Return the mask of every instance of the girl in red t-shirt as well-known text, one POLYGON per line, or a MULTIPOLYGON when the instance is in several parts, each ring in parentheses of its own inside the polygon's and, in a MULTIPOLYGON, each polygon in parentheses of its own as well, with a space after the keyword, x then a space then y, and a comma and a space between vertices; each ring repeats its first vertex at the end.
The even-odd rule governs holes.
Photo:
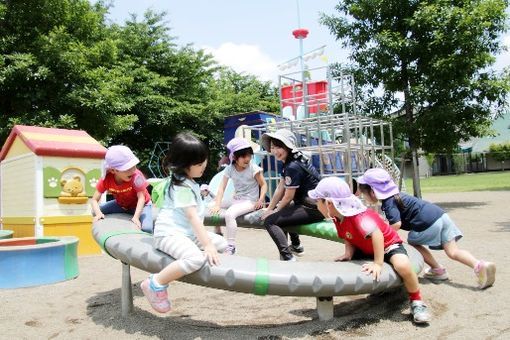
POLYGON ((345 253, 334 261, 347 261, 353 259, 355 252, 360 252, 367 256, 373 256, 373 262, 364 264, 361 269, 368 274, 372 274, 375 280, 379 280, 384 262, 390 263, 402 279, 409 295, 413 317, 415 323, 428 323, 431 317, 421 297, 417 275, 413 270, 406 251, 398 234, 374 211, 366 208, 358 198, 354 196, 346 182, 337 177, 329 177, 321 180, 315 189, 308 192, 309 197, 317 200, 317 206, 320 212, 327 218, 332 218, 335 224, 339 238, 344 239, 345 247, 345 253))
POLYGON ((132 221, 138 228, 146 232, 152 233, 153 229, 152 208, 151 198, 147 189, 148 183, 142 173, 135 167, 140 161, 127 146, 116 145, 109 148, 105 157, 105 166, 107 170, 105 177, 100 179, 96 186, 96 190, 91 201, 94 214, 94 222, 105 217, 105 214, 122 213, 128 213, 133 214, 132 221), (113 195, 114 199, 99 205, 100 198, 105 191, 113 195))

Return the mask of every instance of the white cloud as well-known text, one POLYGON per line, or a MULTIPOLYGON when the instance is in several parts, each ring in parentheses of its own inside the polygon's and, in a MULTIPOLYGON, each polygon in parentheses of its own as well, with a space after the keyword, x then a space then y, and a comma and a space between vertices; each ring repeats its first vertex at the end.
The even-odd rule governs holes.
POLYGON ((507 35, 503 37, 503 45, 507 47, 506 48, 510 49, 510 35, 507 35))
POLYGON ((212 54, 218 63, 230 67, 237 72, 255 75, 259 80, 276 82, 278 74, 277 63, 272 60, 267 54, 263 53, 257 45, 237 44, 228 42, 222 44, 217 48, 206 46, 202 47, 206 52, 212 54))
POLYGON ((506 48, 506 51, 502 51, 499 55, 496 56, 496 61, 493 67, 497 70, 501 70, 507 67, 510 67, 510 35, 506 35, 501 38, 501 45, 506 48))

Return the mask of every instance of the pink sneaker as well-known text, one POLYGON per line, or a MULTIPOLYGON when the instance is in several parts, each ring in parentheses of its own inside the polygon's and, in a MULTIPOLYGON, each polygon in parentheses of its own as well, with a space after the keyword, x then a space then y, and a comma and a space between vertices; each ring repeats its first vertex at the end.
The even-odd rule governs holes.
POLYGON ((496 267, 494 263, 488 262, 482 260, 477 263, 474 269, 475 274, 477 277, 478 284, 478 288, 483 289, 489 287, 493 285, 495 281, 496 267))
POLYGON ((430 268, 424 272, 424 278, 426 278, 432 280, 442 281, 447 280, 449 279, 448 274, 445 268, 444 267, 441 267, 437 268, 430 268))
POLYGON ((162 313, 170 312, 171 308, 171 305, 168 299, 168 294, 166 289, 159 291, 155 291, 151 289, 150 284, 150 278, 147 278, 142 282, 140 286, 145 296, 155 311, 162 313))

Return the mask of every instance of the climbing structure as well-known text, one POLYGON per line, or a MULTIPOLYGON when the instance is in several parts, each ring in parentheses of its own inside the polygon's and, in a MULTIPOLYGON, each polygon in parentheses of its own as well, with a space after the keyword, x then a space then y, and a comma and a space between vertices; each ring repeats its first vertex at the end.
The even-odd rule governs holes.
MULTIPOLYGON (((383 167, 390 173, 398 184, 400 174, 399 168, 394 163, 393 133, 391 123, 357 113, 354 77, 336 68, 334 76, 330 65, 287 74, 280 76, 281 113, 285 119, 244 128, 250 130, 252 136, 259 136, 263 133, 283 128, 291 130, 296 135, 299 149, 309 155, 322 176, 337 176, 345 178, 348 183, 370 167, 383 167), (323 80, 313 80, 314 75, 319 75, 323 80)), ((276 160, 265 149, 258 153, 263 159, 266 179, 272 192, 279 178, 280 168, 276 160)))

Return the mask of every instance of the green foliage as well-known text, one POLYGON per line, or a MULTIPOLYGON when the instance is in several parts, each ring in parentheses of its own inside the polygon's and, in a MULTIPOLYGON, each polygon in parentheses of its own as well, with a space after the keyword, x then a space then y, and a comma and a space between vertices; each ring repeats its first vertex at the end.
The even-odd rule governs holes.
POLYGON ((462 173, 467 172, 465 171, 466 167, 466 159, 465 157, 466 155, 462 153, 456 153, 452 155, 455 173, 459 174, 462 173))
POLYGON ((351 48, 352 68, 365 104, 361 111, 379 117, 388 117, 394 120, 395 134, 404 133, 413 149, 421 148, 426 152, 445 152, 454 150, 461 140, 484 135, 491 123, 491 118, 505 111, 510 84, 510 75, 508 71, 497 73, 489 68, 495 61, 494 55, 503 50, 498 36, 506 31, 508 0, 483 0, 461 1, 431 0, 411 1, 381 0, 343 0, 335 7, 341 16, 323 15, 321 20, 344 45, 351 48))
POLYGON ((185 130, 191 130, 210 145, 212 165, 217 162, 218 154, 223 148, 223 119, 225 115, 256 110, 278 111, 278 97, 276 88, 249 75, 241 75, 217 65, 210 56, 190 45, 178 48, 165 21, 165 14, 147 11, 141 20, 134 15, 122 25, 108 24, 105 16, 109 8, 101 1, 93 5, 88 0, 25 0, 25 1, 0 1, 0 139, 5 140, 13 125, 19 124, 78 129, 84 130, 106 145, 122 143, 131 147, 142 161, 142 166, 146 165, 155 142, 170 141, 176 133, 185 130))
POLYGON ((497 161, 503 162, 506 160, 510 160, 510 140, 509 142, 496 144, 491 144, 489 148, 490 155, 497 161))
POLYGON ((432 153, 428 153, 424 155, 427 161, 429 167, 433 167, 433 165, 435 160, 436 154, 432 153))

